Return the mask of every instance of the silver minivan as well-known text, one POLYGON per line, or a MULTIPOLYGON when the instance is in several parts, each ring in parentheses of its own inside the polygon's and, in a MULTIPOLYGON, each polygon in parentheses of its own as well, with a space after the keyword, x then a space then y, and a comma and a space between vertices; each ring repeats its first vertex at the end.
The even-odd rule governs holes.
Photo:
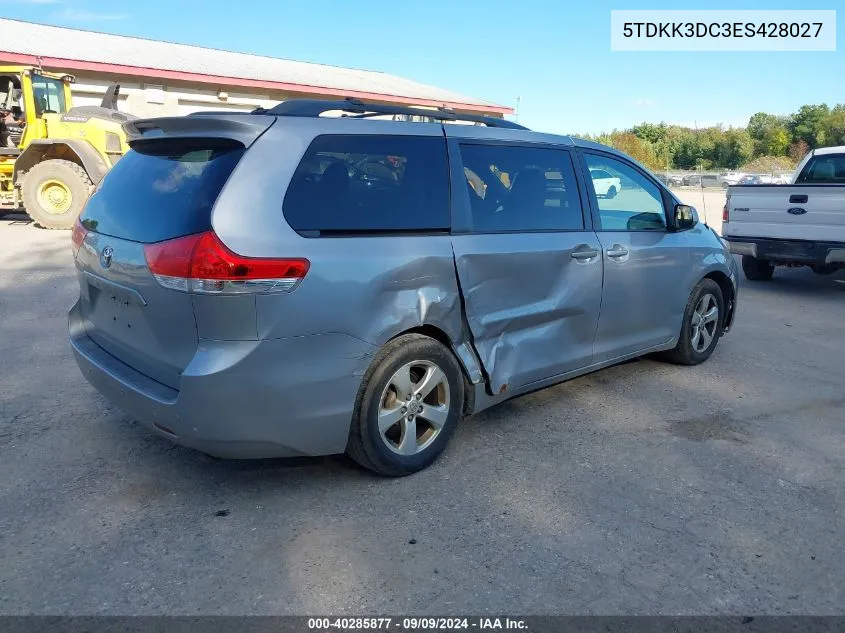
POLYGON ((427 467, 443 450, 460 419, 509 398, 654 351, 677 364, 695 365, 707 359, 734 319, 737 297, 737 268, 718 236, 639 164, 620 152, 592 142, 538 133, 497 118, 343 101, 291 100, 269 110, 138 120, 126 124, 132 149, 117 163, 89 200, 73 232, 73 247, 81 294, 69 314, 69 333, 76 360, 84 376, 116 405, 160 435, 215 456, 246 458, 347 453, 364 466, 384 475, 402 476, 427 467))

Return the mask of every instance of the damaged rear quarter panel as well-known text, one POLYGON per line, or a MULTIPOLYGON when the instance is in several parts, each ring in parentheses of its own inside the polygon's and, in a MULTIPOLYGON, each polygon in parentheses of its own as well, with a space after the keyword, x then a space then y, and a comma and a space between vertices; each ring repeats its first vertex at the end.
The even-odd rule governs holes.
POLYGON ((424 325, 431 325, 441 329, 455 345, 461 341, 461 307, 455 275, 451 243, 449 235, 426 235, 313 240, 311 270, 298 288, 291 294, 259 296, 258 301, 258 331, 261 338, 328 333, 346 333, 378 347, 403 331, 424 325))

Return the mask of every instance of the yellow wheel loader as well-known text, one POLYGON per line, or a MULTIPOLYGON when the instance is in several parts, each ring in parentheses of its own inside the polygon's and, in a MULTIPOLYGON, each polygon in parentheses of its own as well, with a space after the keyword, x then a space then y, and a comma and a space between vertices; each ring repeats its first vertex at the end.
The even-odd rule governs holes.
POLYGON ((21 206, 38 225, 52 229, 71 229, 93 189, 128 149, 122 124, 135 117, 117 111, 118 84, 110 86, 100 106, 72 107, 70 84, 75 80, 72 76, 49 73, 33 67, 0 65, 0 214, 18 210, 21 206))

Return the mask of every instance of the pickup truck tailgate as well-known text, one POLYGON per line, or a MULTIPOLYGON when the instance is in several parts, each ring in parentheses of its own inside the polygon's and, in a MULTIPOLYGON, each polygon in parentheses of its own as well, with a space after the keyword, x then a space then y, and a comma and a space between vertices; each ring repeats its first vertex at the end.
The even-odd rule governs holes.
POLYGON ((728 216, 723 225, 722 234, 727 237, 754 237, 778 239, 845 242, 845 185, 795 186, 773 185, 742 185, 729 187, 727 195, 728 216))

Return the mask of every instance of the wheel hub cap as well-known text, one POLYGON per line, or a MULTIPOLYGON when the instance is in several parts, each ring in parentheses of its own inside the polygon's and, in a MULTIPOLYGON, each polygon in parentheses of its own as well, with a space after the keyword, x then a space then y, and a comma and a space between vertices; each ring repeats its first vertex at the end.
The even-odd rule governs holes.
POLYGON ((38 191, 39 202, 43 209, 51 214, 58 215, 64 214, 70 209, 72 202, 72 195, 68 187, 63 183, 57 180, 48 180, 41 184, 38 191))

